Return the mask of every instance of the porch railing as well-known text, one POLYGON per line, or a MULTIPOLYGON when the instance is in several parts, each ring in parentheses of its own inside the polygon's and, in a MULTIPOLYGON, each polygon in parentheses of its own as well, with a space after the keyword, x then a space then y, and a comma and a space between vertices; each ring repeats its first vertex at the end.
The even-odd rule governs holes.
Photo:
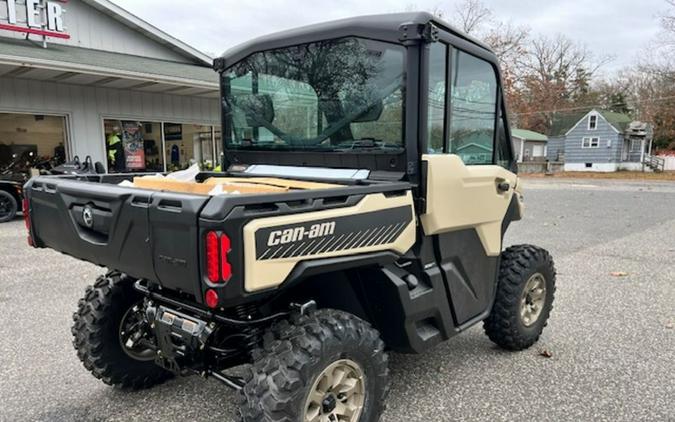
POLYGON ((665 160, 664 158, 652 155, 645 155, 643 162, 643 164, 652 169, 653 171, 660 172, 664 171, 665 167, 665 160))

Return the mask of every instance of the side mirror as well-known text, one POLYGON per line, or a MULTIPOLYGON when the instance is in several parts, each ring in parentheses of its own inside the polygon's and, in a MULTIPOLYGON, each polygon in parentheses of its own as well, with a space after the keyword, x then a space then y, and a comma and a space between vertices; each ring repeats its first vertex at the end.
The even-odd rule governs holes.
POLYGON ((243 111, 245 114, 247 125, 253 127, 258 127, 262 126, 262 123, 271 123, 274 119, 275 115, 272 98, 269 94, 250 94, 246 95, 238 95, 236 98, 235 106, 243 111))

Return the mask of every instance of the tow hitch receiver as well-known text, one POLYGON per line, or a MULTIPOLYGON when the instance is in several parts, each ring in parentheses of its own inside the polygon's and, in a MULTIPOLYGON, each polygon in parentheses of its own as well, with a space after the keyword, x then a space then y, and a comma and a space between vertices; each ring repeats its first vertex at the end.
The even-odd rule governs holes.
POLYGON ((162 306, 155 307, 147 306, 146 311, 147 320, 154 321, 152 325, 157 341, 158 349, 156 360, 158 364, 167 369, 179 374, 188 368, 198 371, 203 361, 202 357, 209 337, 213 331, 212 327, 206 322, 162 306))

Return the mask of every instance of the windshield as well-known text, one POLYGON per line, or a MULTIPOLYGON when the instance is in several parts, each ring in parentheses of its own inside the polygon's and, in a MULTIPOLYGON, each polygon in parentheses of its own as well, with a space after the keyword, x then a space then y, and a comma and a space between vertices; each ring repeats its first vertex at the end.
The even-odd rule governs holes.
POLYGON ((397 45, 355 38, 341 38, 255 53, 223 72, 223 96, 226 130, 225 142, 229 149, 350 151, 367 149, 377 151, 400 152, 403 146, 403 115, 404 48, 397 45))

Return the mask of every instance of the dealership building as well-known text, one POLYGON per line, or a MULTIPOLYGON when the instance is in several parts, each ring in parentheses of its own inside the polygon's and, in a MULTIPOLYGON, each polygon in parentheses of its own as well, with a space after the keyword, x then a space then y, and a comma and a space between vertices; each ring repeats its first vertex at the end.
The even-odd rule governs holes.
POLYGON ((218 79, 211 67, 211 58, 106 0, 0 0, 0 167, 28 151, 44 159, 59 161, 91 156, 94 161, 100 161, 112 172, 167 171, 183 168, 196 161, 211 166, 220 155, 220 125, 218 79))

